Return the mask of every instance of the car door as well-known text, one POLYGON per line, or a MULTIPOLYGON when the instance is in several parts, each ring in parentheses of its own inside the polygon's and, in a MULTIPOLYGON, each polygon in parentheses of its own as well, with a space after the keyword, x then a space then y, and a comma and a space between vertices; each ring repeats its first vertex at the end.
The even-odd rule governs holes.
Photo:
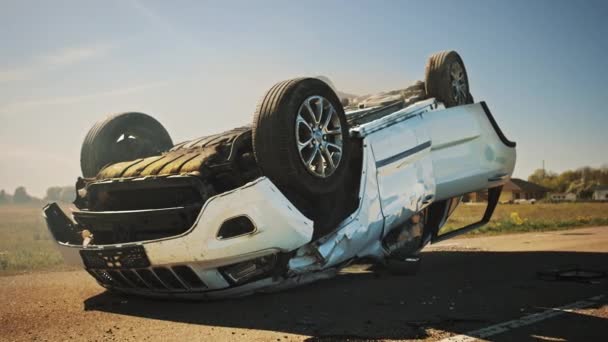
POLYGON ((432 202, 435 192, 435 186, 433 166, 431 155, 431 141, 423 114, 418 114, 377 131, 367 136, 367 141, 371 144, 376 164, 380 198, 383 214, 385 218, 385 234, 394 227, 401 224, 415 213, 421 210, 432 202))

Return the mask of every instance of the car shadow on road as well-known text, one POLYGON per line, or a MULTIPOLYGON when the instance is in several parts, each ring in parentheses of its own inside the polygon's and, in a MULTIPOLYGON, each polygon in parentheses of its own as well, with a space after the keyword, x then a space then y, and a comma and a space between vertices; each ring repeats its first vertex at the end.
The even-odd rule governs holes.
MULTIPOLYGON (((413 277, 393 276, 382 270, 374 270, 368 265, 354 265, 332 279, 277 293, 255 295, 243 298, 205 302, 157 300, 134 297, 125 297, 107 291, 85 300, 85 310, 94 310, 139 317, 210 326, 245 328, 312 336, 312 340, 327 338, 406 339, 422 339, 430 336, 437 337, 446 332, 461 334, 487 326, 606 293, 608 289, 606 279, 594 282, 550 281, 539 279, 537 271, 575 265, 585 269, 605 269, 608 264, 608 253, 551 252, 432 251, 423 253, 423 262, 420 273, 413 277)), ((601 320, 604 326, 608 326, 606 320, 588 316, 588 320, 601 320)))

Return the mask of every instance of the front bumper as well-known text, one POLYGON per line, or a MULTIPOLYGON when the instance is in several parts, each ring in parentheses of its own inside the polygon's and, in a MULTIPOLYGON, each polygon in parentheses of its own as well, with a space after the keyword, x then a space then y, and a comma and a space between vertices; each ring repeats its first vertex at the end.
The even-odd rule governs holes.
POLYGON ((197 296, 203 298, 229 296, 244 294, 277 284, 285 280, 269 277, 256 280, 240 285, 225 276, 220 270, 227 266, 295 250, 311 241, 313 230, 313 222, 300 213, 267 178, 263 177, 236 189, 210 198, 206 201, 193 226, 182 234, 161 239, 106 245, 82 245, 68 242, 67 236, 86 229, 67 217, 56 204, 45 206, 44 213, 48 227, 58 244, 59 249, 67 263, 85 268, 102 286, 124 292, 152 296, 197 296), (256 226, 252 232, 229 238, 218 237, 219 229, 225 221, 240 216, 246 217, 256 226))

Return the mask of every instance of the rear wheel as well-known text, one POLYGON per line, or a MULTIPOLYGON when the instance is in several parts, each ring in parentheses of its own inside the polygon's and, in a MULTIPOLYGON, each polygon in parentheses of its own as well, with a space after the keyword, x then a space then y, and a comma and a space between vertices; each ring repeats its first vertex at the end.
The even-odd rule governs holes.
POLYGON ((446 107, 451 107, 468 103, 472 103, 467 72, 463 62, 458 53, 454 51, 444 51, 433 54, 429 57, 425 71, 425 82, 426 92, 429 97, 434 97, 443 102, 446 107))
POLYGON ((96 123, 87 134, 81 148, 81 169, 84 177, 88 178, 95 177, 100 170, 106 165, 156 155, 171 148, 173 144, 168 132, 157 120, 146 114, 133 112, 112 115, 96 123))
POLYGON ((295 191, 306 198, 312 196, 330 192, 344 186, 351 149, 346 119, 341 102, 330 86, 317 78, 301 78, 281 82, 272 87, 263 97, 256 110, 253 125, 253 147, 256 159, 263 174, 273 181, 282 190, 295 191))

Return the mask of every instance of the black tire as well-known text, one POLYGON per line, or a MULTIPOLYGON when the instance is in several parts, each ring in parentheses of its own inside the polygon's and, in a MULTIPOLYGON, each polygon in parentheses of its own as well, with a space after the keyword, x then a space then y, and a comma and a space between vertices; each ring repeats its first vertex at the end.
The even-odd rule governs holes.
POLYGON ((411 276, 415 275, 419 272, 421 261, 420 256, 416 255, 405 259, 399 259, 395 258, 387 257, 385 261, 385 266, 389 273, 394 275, 405 276, 411 276))
MULTIPOLYGON (((266 176, 284 192, 296 191, 305 198, 311 196, 330 192, 344 186, 351 152, 351 146, 345 114, 339 98, 328 84, 316 78, 298 78, 277 83, 263 96, 257 107, 253 122, 253 148, 255 156, 262 174, 266 176), (321 96, 332 105, 339 120, 340 127, 335 126, 335 132, 341 131, 342 154, 333 171, 324 178, 314 174, 317 169, 307 169, 297 146, 296 121, 301 106, 313 96, 321 96)), ((321 165, 328 165, 327 156, 322 155, 321 165)), ((314 142, 311 134, 311 144, 323 144, 323 140, 314 142)), ((326 170, 324 166, 320 168, 326 170)))
POLYGON ((157 120, 146 114, 134 112, 129 112, 112 115, 98 122, 90 129, 85 138, 81 150, 81 169, 84 177, 88 178, 95 177, 100 170, 106 165, 156 155, 171 148, 173 144, 169 134, 163 126, 157 120))
POLYGON ((434 54, 429 57, 425 70, 425 84, 427 96, 434 97, 448 107, 472 103, 472 96, 470 96, 470 89, 466 69, 462 60, 458 53, 454 51, 443 51, 434 54), (459 91, 451 85, 454 79, 453 71, 460 84, 459 91))

